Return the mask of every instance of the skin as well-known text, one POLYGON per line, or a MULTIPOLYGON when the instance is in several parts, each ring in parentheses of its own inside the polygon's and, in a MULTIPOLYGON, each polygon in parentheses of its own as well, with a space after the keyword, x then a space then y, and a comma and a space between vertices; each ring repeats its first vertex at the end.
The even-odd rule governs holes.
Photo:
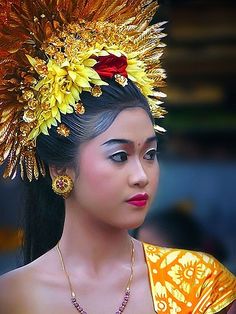
MULTIPOLYGON (((108 314, 115 313, 122 301, 125 286, 130 274, 130 238, 126 229, 140 226, 144 220, 157 187, 159 175, 159 168, 155 153, 157 146, 155 139, 147 143, 147 139, 154 137, 154 131, 150 119, 144 110, 139 108, 131 108, 121 112, 110 127, 105 132, 81 146, 78 156, 77 164, 79 169, 62 169, 51 168, 51 176, 66 173, 74 180, 74 188, 69 198, 65 201, 66 211, 65 223, 60 245, 66 267, 79 300, 86 311, 95 314, 108 314), (130 198, 138 193, 149 193, 149 200, 145 207, 135 207, 125 202, 130 198), (103 144, 112 139, 126 139, 129 143, 103 144)), ((76 312, 71 303, 68 282, 61 266, 57 252, 54 248, 30 264, 9 273, 1 279, 0 313, 9 314, 37 314, 41 313, 54 314, 71 314, 76 312)), ((135 247, 135 258, 134 277, 131 287, 132 296, 125 310, 125 314, 155 314, 153 306, 146 264, 142 244, 134 239, 135 247)))
MULTIPOLYGON (((88 313, 99 314, 107 314, 114 313, 121 304, 126 284, 130 274, 130 267, 131 245, 127 229, 137 227, 143 222, 158 185, 159 169, 155 154, 157 147, 154 130, 149 117, 143 109, 133 108, 121 112, 110 127, 103 133, 94 139, 83 144, 80 148, 78 159, 79 175, 76 169, 61 169, 51 168, 51 177, 65 172, 70 175, 74 183, 73 191, 65 203, 66 207, 66 214, 65 223, 60 245, 66 267, 79 300, 88 313), (128 199, 137 194, 145 192, 150 196, 146 207, 136 207, 127 203, 128 199), (126 139, 128 143, 103 144, 112 139, 126 139), (146 143, 149 138, 154 138, 151 142, 146 143)), ((74 313, 75 310, 71 304, 68 283, 55 248, 35 261, 6 275, 1 282, 4 288, 0 302, 1 306, 0 313, 35 314, 44 312, 48 314, 74 313), (14 298, 14 303, 9 295, 9 290, 14 298)), ((141 242, 135 241, 135 273, 131 288, 132 296, 126 308, 126 314, 155 314, 153 306, 143 248, 141 242)))

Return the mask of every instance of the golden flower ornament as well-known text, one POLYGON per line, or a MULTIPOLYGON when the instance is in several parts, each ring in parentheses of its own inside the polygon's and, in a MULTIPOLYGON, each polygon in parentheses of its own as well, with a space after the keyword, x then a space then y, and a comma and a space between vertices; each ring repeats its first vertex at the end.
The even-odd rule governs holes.
POLYGON ((85 108, 82 102, 80 102, 76 104, 75 112, 79 115, 83 115, 85 112, 85 108))
POLYGON ((60 136, 67 137, 70 135, 70 129, 64 124, 60 124, 57 128, 57 132, 60 136))
MULTIPOLYGON (((43 165, 36 153, 37 138, 39 134, 49 135, 50 127, 57 127, 57 131, 65 136, 69 136, 68 128, 61 125, 61 114, 84 114, 86 108, 80 103, 80 96, 83 91, 89 92, 95 97, 100 97, 102 93, 102 85, 108 85, 105 78, 114 78, 117 83, 126 86, 129 79, 135 83, 148 100, 152 114, 156 118, 162 118, 166 112, 161 106, 161 98, 166 96, 158 90, 164 85, 165 73, 160 64, 160 59, 164 45, 160 39, 165 35, 161 32, 163 23, 148 26, 158 6, 156 1, 152 0, 10 0, 3 0, 0 5, 0 144, 0 163, 6 162, 4 177, 14 178, 19 164, 22 178, 26 175, 29 180, 37 179, 40 173, 45 174, 43 165)), ((154 129, 159 132, 165 131, 156 124, 154 129)))

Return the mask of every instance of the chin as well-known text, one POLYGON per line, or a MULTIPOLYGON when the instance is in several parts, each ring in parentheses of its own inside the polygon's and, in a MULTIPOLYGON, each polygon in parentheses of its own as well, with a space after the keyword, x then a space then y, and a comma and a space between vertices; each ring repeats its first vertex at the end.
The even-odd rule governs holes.
POLYGON ((130 218, 132 217, 126 217, 125 221, 123 222, 122 229, 135 229, 141 226, 143 223, 146 216, 147 215, 138 215, 134 218, 135 217, 130 218))

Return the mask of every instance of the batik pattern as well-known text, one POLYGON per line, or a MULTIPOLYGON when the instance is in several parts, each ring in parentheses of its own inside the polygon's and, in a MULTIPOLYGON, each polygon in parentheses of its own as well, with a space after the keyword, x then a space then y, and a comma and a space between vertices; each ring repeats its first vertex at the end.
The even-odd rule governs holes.
POLYGON ((217 313, 236 299, 236 279, 234 275, 229 272, 226 268, 210 255, 203 253, 178 249, 162 248, 144 243, 144 250, 148 267, 151 287, 155 311, 158 313, 173 314, 180 313, 185 314, 189 313, 196 314, 206 314, 217 313))

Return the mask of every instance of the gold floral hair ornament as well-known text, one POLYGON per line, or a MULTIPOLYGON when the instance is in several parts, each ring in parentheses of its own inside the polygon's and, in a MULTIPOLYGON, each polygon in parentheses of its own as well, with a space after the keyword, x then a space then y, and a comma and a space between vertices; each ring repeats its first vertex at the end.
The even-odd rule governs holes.
POLYGON ((64 124, 59 124, 59 126, 57 128, 57 132, 60 136, 67 137, 70 135, 70 129, 64 124))
MULTIPOLYGON (((7 161, 4 177, 14 178, 19 163, 23 179, 25 173, 30 181, 38 178, 39 174, 45 175, 43 164, 36 154, 36 144, 38 135, 42 133, 48 135, 48 130, 53 126, 57 127, 57 131, 64 136, 69 136, 69 131, 66 126, 61 125, 61 114, 83 114, 86 110, 80 100, 80 94, 84 91, 88 91, 95 97, 100 97, 102 93, 101 85, 107 85, 105 78, 114 78, 119 85, 126 86, 129 79, 135 83, 147 98, 154 118, 162 118, 166 112, 161 106, 161 98, 166 96, 157 89, 164 85, 165 73, 160 64, 160 59, 164 45, 160 40, 164 35, 161 28, 164 23, 148 26, 158 6, 156 1, 152 0, 13 0, 3 0, 0 5, 0 164, 7 161)), ((155 130, 161 132, 165 130, 155 124, 155 130)))

